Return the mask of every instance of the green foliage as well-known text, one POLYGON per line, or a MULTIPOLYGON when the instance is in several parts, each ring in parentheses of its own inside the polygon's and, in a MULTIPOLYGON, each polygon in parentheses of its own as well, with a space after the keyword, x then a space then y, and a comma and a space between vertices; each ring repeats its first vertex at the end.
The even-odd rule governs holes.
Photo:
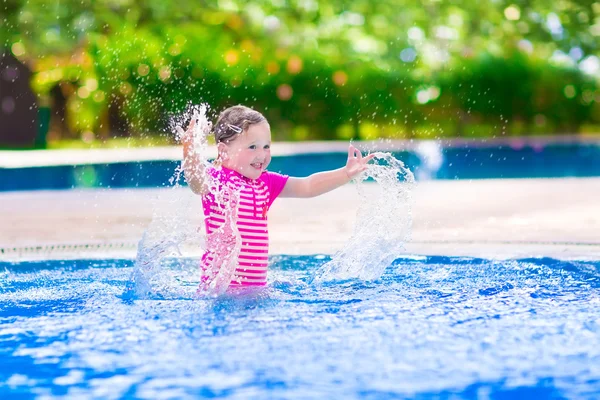
POLYGON ((577 132, 583 126, 599 124, 599 71, 587 75, 579 68, 583 63, 596 64, 600 31, 600 3, 574 0, 550 1, 490 1, 468 0, 451 1, 365 0, 259 0, 251 2, 236 0, 201 1, 65 0, 50 3, 43 0, 7 0, 0 8, 0 42, 33 70, 32 88, 42 99, 51 100, 51 90, 58 85, 67 102, 67 128, 77 133, 111 135, 111 121, 118 117, 125 121, 129 134, 138 135, 169 131, 169 118, 182 113, 189 103, 209 102, 215 111, 241 102, 263 111, 271 122, 276 139, 334 139, 338 138, 483 136, 535 132, 577 132))

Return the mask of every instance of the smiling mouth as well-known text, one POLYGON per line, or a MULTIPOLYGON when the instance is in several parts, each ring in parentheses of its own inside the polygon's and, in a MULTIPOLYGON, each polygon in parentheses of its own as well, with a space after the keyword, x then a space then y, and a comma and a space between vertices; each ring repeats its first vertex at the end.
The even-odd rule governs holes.
POLYGON ((264 164, 262 163, 252 163, 251 166, 256 169, 262 170, 264 164))

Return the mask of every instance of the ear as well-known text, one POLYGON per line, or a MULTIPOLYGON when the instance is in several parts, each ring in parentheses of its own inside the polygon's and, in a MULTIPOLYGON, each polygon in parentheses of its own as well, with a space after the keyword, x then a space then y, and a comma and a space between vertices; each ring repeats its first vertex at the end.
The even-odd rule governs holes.
POLYGON ((218 158, 219 156, 222 160, 228 158, 228 147, 225 143, 221 142, 219 142, 217 146, 218 154, 218 158))

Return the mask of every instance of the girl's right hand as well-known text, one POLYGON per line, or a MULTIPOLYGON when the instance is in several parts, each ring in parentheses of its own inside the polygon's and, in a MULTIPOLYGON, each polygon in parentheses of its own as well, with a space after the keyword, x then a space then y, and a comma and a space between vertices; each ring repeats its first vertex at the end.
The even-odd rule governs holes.
POLYGON ((194 113, 188 126, 188 127, 184 133, 184 135, 181 140, 192 140, 195 135, 195 128, 197 121, 197 115, 194 113))
POLYGON ((178 125, 176 129, 180 139, 182 143, 188 142, 192 142, 197 134, 201 144, 205 144, 212 128, 212 123, 206 120, 203 124, 200 120, 200 115, 195 111, 188 126, 188 127, 184 133, 183 129, 178 125), (198 129, 195 125, 199 124, 198 129))
POLYGON ((188 143, 192 141, 194 136, 194 132, 196 121, 195 114, 192 118, 188 127, 185 132, 181 127, 180 125, 176 126, 177 138, 181 143, 188 143))

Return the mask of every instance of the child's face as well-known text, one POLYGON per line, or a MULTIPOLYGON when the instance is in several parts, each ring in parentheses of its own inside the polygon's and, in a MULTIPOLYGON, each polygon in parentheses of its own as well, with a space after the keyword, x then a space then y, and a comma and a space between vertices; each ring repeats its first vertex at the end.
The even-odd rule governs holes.
POLYGON ((271 160, 270 148, 271 144, 271 137, 270 126, 266 121, 261 123, 252 125, 245 131, 240 134, 232 141, 227 144, 223 143, 219 143, 219 151, 223 160, 223 166, 237 172, 250 179, 258 179, 262 173, 267 167, 271 160))

